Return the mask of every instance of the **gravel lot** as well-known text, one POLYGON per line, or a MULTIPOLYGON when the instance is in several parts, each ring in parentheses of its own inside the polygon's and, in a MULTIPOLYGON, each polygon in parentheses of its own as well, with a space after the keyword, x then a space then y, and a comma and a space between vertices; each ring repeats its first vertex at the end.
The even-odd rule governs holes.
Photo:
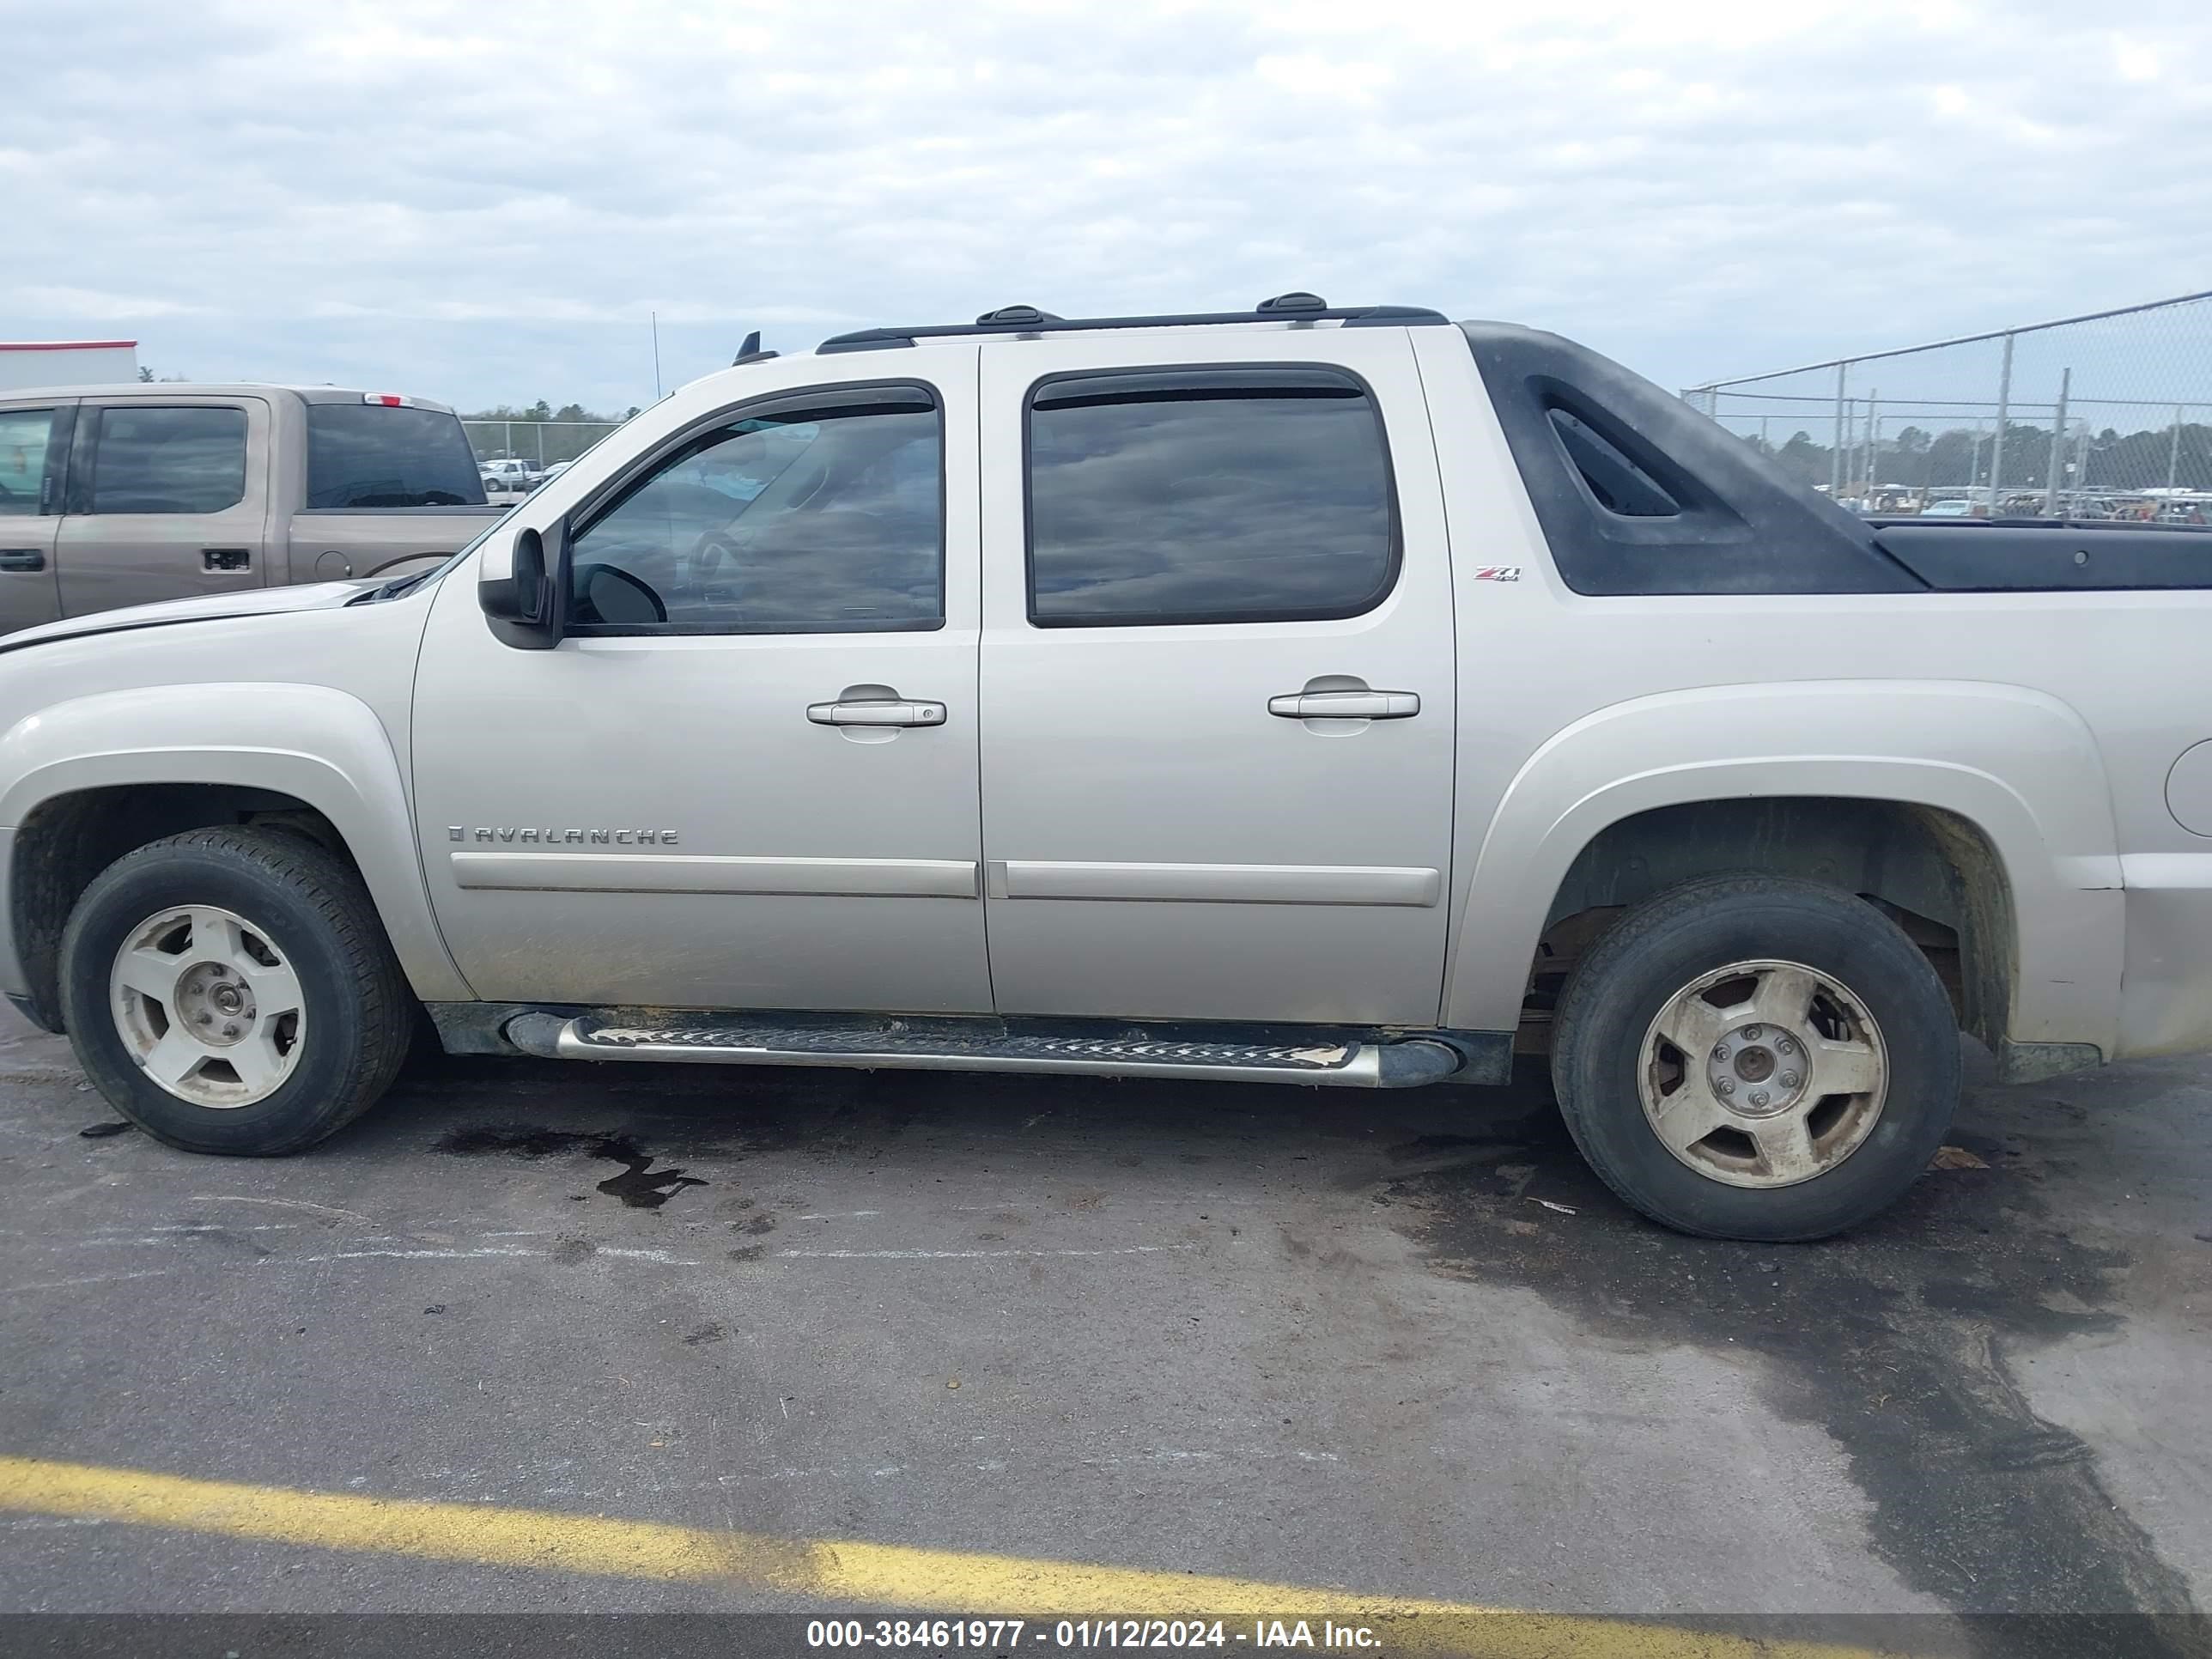
MULTIPOLYGON (((1945 1161, 1887 1218, 1849 1239, 1792 1249, 1690 1241, 1632 1218, 1583 1171, 1536 1078, 1513 1090, 1340 1093, 1236 1086, 444 1060, 420 1065, 386 1105, 307 1157, 267 1163, 190 1158, 131 1133, 82 1138, 112 1115, 80 1080, 64 1045, 9 1017, 0 1037, 0 1453, 275 1486, 516 1505, 813 1538, 866 1539, 1574 1611, 1662 1614, 2193 1610, 2212 1607, 2212 1066, 2144 1063, 2018 1089, 1976 1086, 1945 1161)), ((0 1611, 672 1609, 766 1605, 740 1591, 379 1556, 0 1512, 0 1611)))

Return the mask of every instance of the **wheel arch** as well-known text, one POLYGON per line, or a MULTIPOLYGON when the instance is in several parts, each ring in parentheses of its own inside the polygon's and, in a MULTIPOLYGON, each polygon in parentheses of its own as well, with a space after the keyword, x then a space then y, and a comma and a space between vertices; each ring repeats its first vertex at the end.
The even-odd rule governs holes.
POLYGON ((1468 1030, 1516 1027, 1546 931, 1599 894, 1627 903, 1658 882, 1737 869, 1827 880, 1959 930, 1964 1024, 2003 1055, 2008 1044, 2087 1045, 2109 1056, 2115 1039, 2123 936, 2119 866, 2103 761, 2079 715, 2058 700, 2024 688, 1956 682, 1846 682, 1700 689, 1639 700, 1587 716, 1539 749, 1510 782, 1473 860, 1447 973, 1443 1023, 1468 1030), (1925 908, 1938 876, 1951 887, 1951 915, 1925 908))
POLYGON ((60 932, 76 898, 102 867, 135 848, 185 830, 234 823, 280 822, 333 846, 358 871, 412 989, 422 1000, 467 999, 472 994, 447 951, 428 905, 402 769, 382 722, 361 700, 326 687, 246 684, 149 688, 77 698, 40 711, 0 737, 0 988, 25 1000, 32 1018, 58 1030, 56 973, 60 932))
POLYGON ((1616 916, 1668 890, 1702 878, 1736 872, 1799 878, 1873 901, 1900 923, 1934 963, 1952 995, 1960 1025, 1995 1048, 2004 1041, 2018 968, 2016 902, 2004 864, 1979 826, 1942 808, 1887 799, 1772 796, 1711 798, 1648 809, 1608 823, 1582 848, 1559 884, 1543 921, 1532 974, 1531 1001, 1540 1019, 1549 980, 1565 977, 1584 941, 1594 941, 1616 916))

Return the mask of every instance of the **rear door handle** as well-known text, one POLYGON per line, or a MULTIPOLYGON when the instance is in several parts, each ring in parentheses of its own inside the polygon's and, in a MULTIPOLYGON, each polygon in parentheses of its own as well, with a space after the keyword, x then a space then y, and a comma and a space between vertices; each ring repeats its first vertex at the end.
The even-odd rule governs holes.
POLYGON ((251 567, 251 549, 243 547, 209 547, 202 549, 203 565, 204 571, 225 573, 248 570, 251 567))
POLYGON ((0 571, 33 572, 43 570, 46 567, 45 551, 37 548, 18 549, 0 549, 0 571))
POLYGON ((1420 702, 1418 694, 1404 691, 1349 690, 1310 691, 1273 696, 1267 702, 1269 714, 1287 719, 1389 720, 1411 718, 1419 713, 1420 702))
POLYGON ((840 726, 936 726, 946 723, 946 708, 944 703, 907 700, 872 700, 839 702, 823 702, 809 705, 806 711, 810 722, 840 726))

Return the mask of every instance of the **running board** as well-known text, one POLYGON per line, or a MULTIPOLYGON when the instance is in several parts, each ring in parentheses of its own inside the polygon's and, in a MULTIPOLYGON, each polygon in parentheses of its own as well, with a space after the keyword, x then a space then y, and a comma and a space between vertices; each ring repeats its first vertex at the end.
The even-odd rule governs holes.
POLYGON ((915 1028, 890 1019, 868 1029, 840 1029, 705 1016, 645 1026, 596 1017, 525 1012, 507 1022, 503 1034, 516 1048, 546 1058, 715 1064, 1028 1073, 1375 1088, 1409 1086, 1441 1080, 1462 1067, 1463 1054, 1443 1042, 1415 1037, 1382 1042, 1317 1041, 1307 1045, 1178 1040, 1128 1032, 1109 1036, 1023 1035, 994 1029, 973 1034, 915 1028))

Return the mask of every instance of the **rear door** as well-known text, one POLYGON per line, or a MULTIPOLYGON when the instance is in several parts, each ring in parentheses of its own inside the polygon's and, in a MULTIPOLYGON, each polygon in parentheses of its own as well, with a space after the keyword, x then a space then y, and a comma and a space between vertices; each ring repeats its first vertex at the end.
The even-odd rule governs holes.
POLYGON ((983 347, 986 597, 981 678, 988 935, 997 1006, 1009 1014, 1433 1024, 1440 1002, 1451 829, 1455 708, 1452 599, 1439 487, 1421 386, 1402 330, 1310 328, 1048 337, 983 347))
POLYGON ((55 556, 64 468, 76 400, 47 398, 36 404, 0 405, 0 634, 57 619, 60 613, 55 556))
POLYGON ((73 616, 147 602, 216 595, 264 586, 270 495, 267 467, 272 412, 264 398, 195 394, 155 401, 87 398, 80 407, 70 468, 68 512, 58 540, 62 613, 73 616))
POLYGON ((276 568, 278 538, 270 538, 271 582, 325 580, 402 575, 459 548, 481 532, 490 513, 456 513, 456 508, 485 508, 486 494, 465 428, 452 411, 382 394, 305 393, 305 506, 293 514, 283 540, 289 556, 276 568))

